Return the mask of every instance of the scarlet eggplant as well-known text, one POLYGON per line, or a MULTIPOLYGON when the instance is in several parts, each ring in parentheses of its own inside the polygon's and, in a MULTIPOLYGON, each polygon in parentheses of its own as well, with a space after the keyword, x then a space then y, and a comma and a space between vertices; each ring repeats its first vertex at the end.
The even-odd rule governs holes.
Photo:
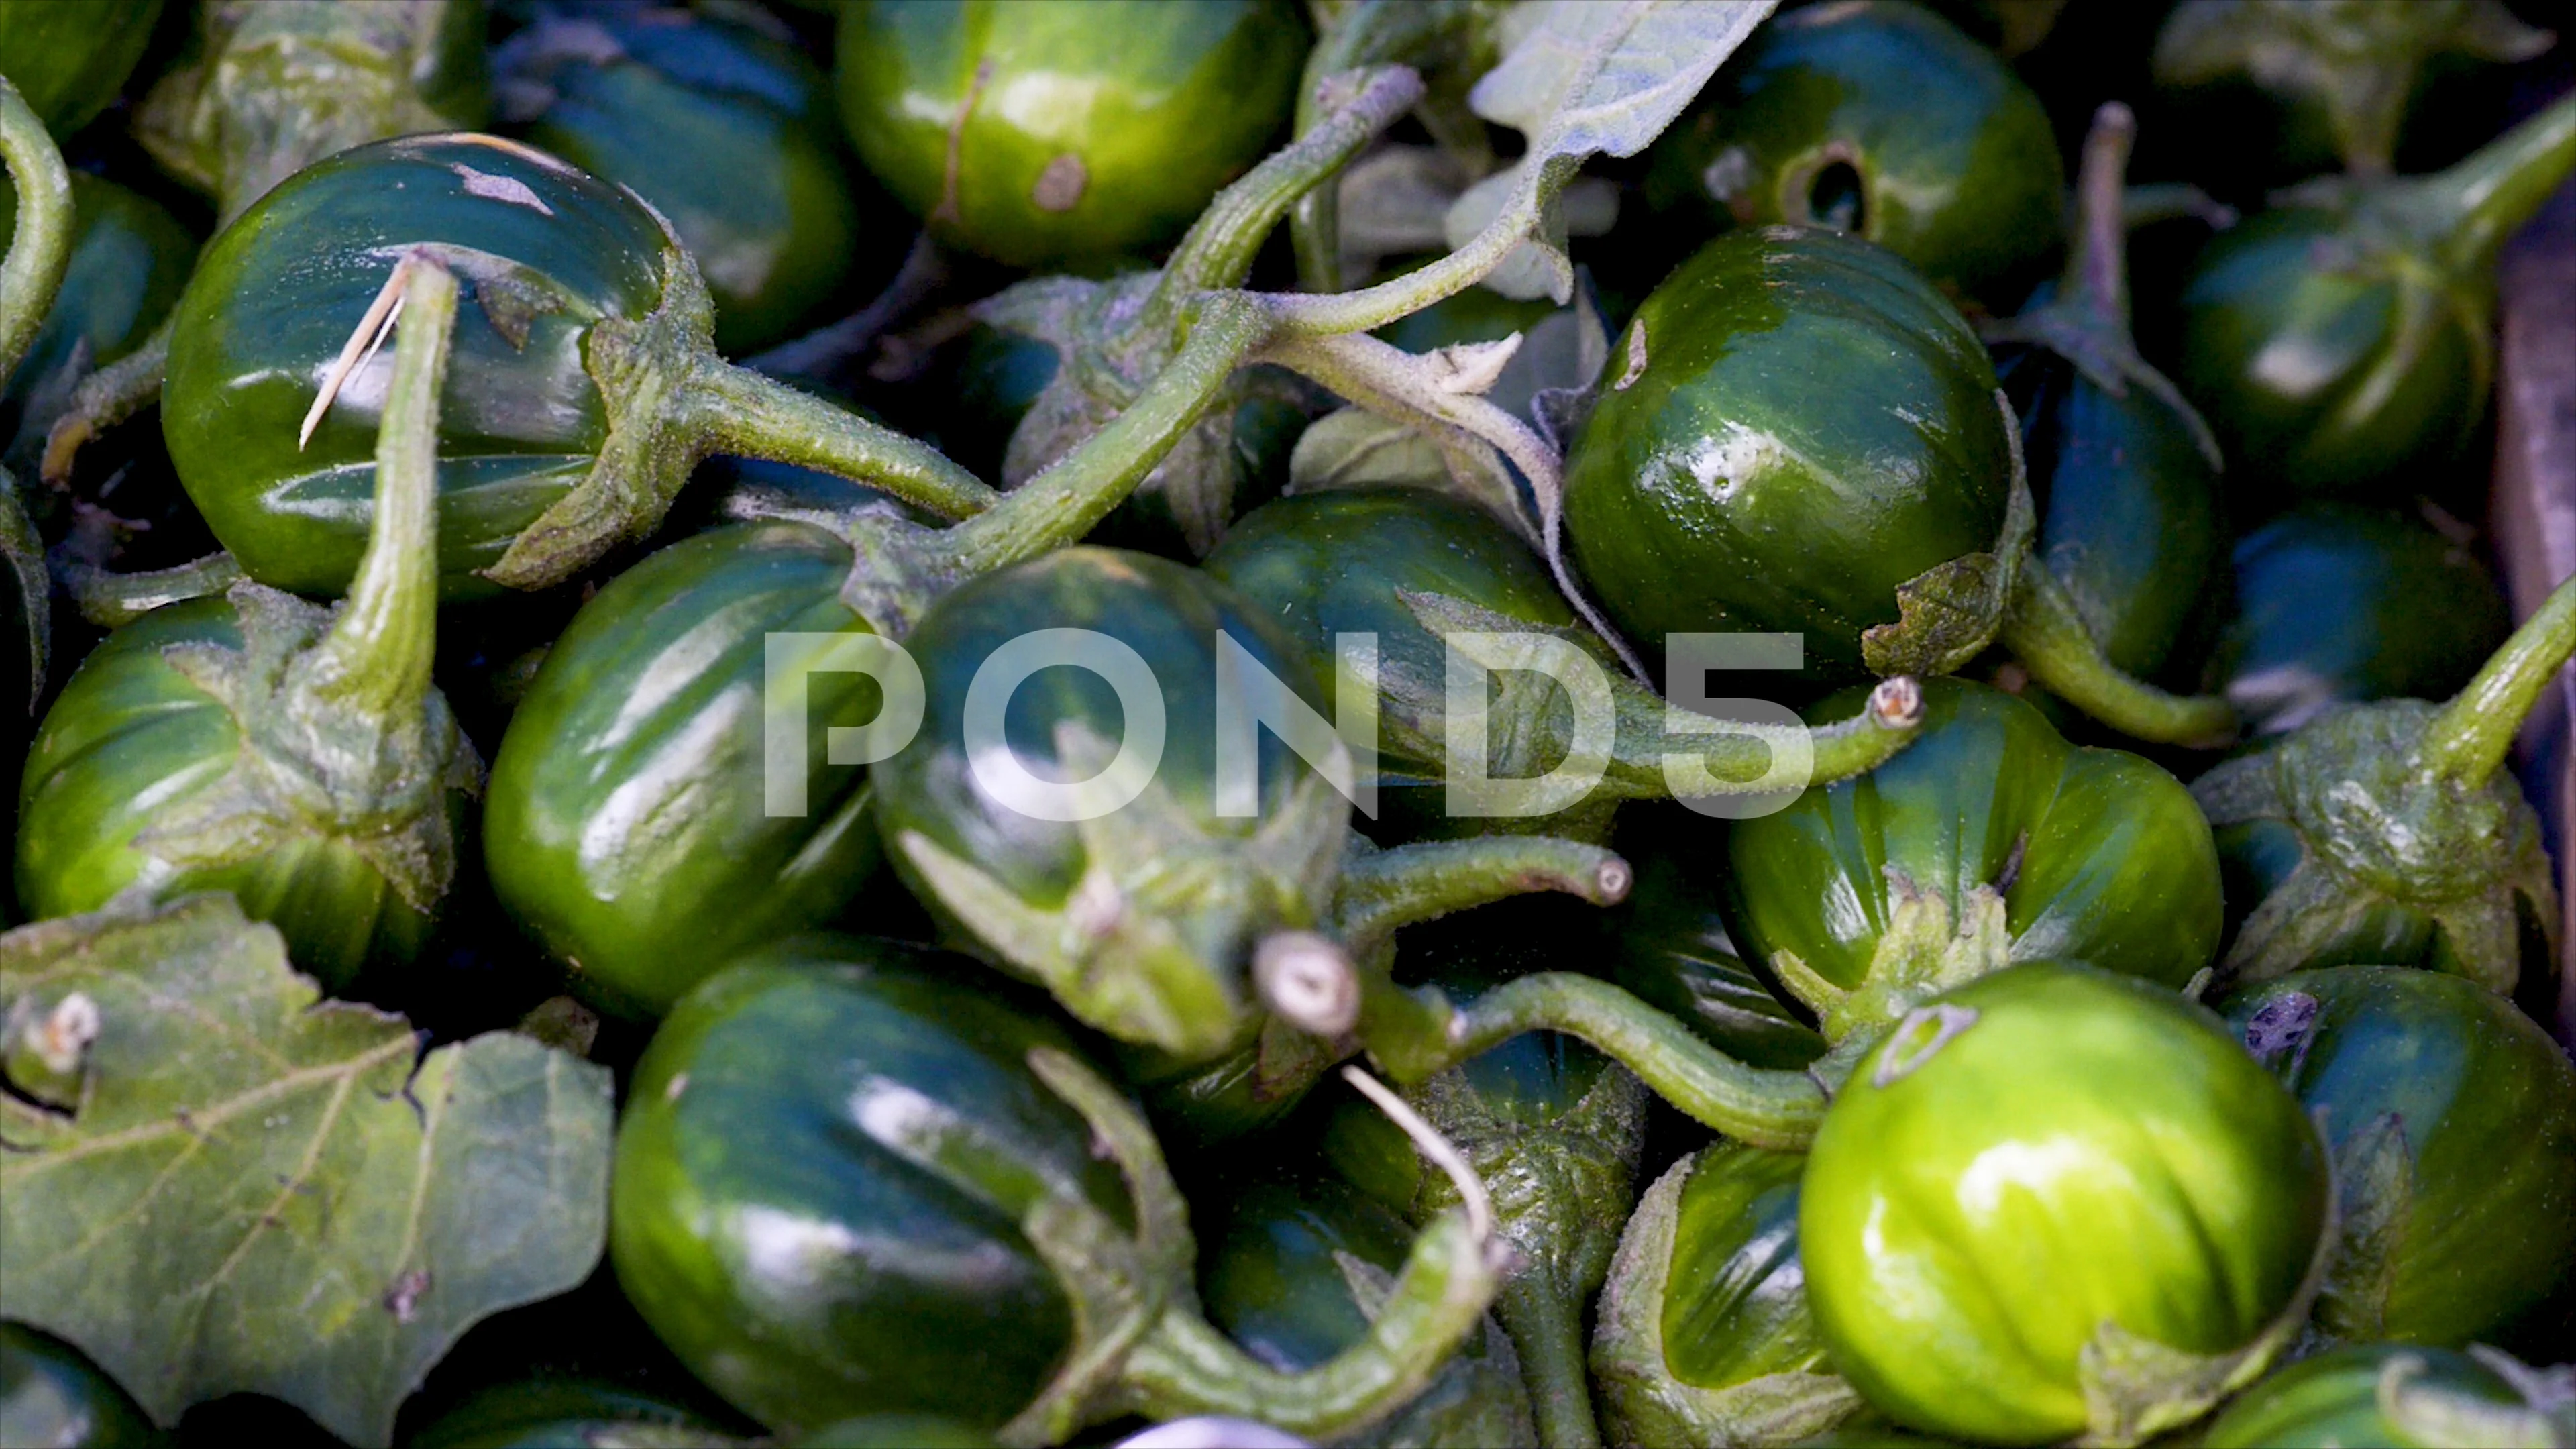
POLYGON ((2235 979, 2254 982, 2309 967, 2363 963, 2423 964, 2462 975, 2501 993, 2543 986, 2557 965, 2557 895, 2537 816, 2504 763, 2515 734, 2576 646, 2576 582, 2561 585, 2447 704, 2395 699, 2329 711, 2257 750, 2219 765, 2191 786, 2231 871, 2231 913, 2244 913, 2220 968, 2235 979))
POLYGON ((1827 1042, 1774 991, 1736 944, 1725 921, 1724 886, 1707 867, 1706 853, 1723 847, 1711 822, 1668 808, 1653 815, 1629 814, 1613 842, 1637 876, 1628 898, 1599 916, 1606 965, 1594 969, 1607 979, 1690 1027, 1702 1039, 1751 1067, 1801 1069, 1826 1051, 1827 1042))
POLYGON ((1695 1449, 1699 1446, 1799 1442, 1852 1416, 1863 1407, 1855 1390, 1834 1371, 1806 1300, 1798 1221, 1803 1156, 1720 1142, 1680 1160, 1648 1190, 1624 1230, 1600 1303, 1590 1359, 1606 1422, 1616 1443, 1647 1449, 1695 1449))
POLYGON ((2239 540, 2234 549, 2234 615, 2221 634, 2210 664, 2210 677, 2258 735, 2295 729, 2337 705, 2393 698, 2441 698, 2459 690, 2512 630, 2510 609, 2490 572, 2464 544, 2428 525, 2381 510, 2334 504, 2303 505, 2239 540))
POLYGON ((405 253, 379 285, 388 312, 398 299, 405 315, 385 391, 374 475, 378 506, 348 601, 331 611, 256 584, 152 613, 113 635, 86 660, 39 726, 22 781, 15 867, 19 901, 37 918, 90 912, 127 893, 158 899, 207 888, 232 890, 248 914, 278 926, 298 967, 337 988, 372 960, 407 961, 420 951, 450 883, 467 799, 479 789, 482 767, 431 679, 436 615, 436 434, 458 288, 433 255, 405 253))
POLYGON ((679 1405, 612 1385, 576 1379, 539 1379, 498 1385, 477 1394, 426 1425, 404 1441, 410 1449, 542 1449, 561 1444, 613 1444, 628 1441, 727 1445, 735 1442, 697 1414, 679 1405))
POLYGON ((2324 1148, 2302 1108, 2207 1012, 2150 983, 2066 964, 2028 963, 1980 980, 1916 1008, 1852 1074, 1818 1130, 1802 1184, 1799 1226, 1809 1304, 1838 1369, 1880 1410, 1904 1425, 1992 1444, 2041 1444, 2085 1433, 2101 1443, 2133 1444, 2190 1420, 2263 1371, 2302 1325, 2327 1254, 2330 1180, 2324 1148))
POLYGON ((1138 0, 1100 0, 1074 8, 993 2, 919 6, 898 0, 859 0, 840 9, 836 69, 842 115, 862 160, 940 239, 1018 267, 1102 260, 1167 243, 1221 188, 1255 160, 1289 118, 1305 44, 1304 30, 1287 0, 1228 0, 1179 7, 1138 0))
POLYGON ((2181 295, 2182 330, 2176 380, 2206 417, 2236 472, 2298 497, 2372 498, 2389 496, 2457 463, 2486 413, 2493 363, 2494 260, 2503 242, 2542 206, 2576 164, 2576 98, 2568 96, 2442 173, 2396 180, 2327 179, 2213 239, 2201 253, 2181 295))
POLYGON ((2301 1361, 2258 1382, 2213 1421, 2200 1441, 2208 1449, 2338 1449, 2371 1444, 2392 1449, 2443 1449, 2469 1441, 2557 1445, 2576 1441, 2576 1420, 2562 1371, 2538 1371, 2483 1345, 2463 1353, 2393 1344, 2340 1349, 2301 1361))
MULTIPOLYGON (((525 139, 614 185, 628 186, 668 219, 706 279, 716 310, 715 344, 732 356, 777 342, 845 290, 859 256, 863 228, 826 79, 789 44, 706 15, 668 8, 595 19, 545 17, 507 42, 496 58, 501 116, 525 139)), ((893 251, 881 237, 874 252, 893 251)))
MULTIPOLYGON (((129 354, 159 327, 184 287, 197 251, 197 241, 164 207, 122 186, 82 172, 70 173, 73 232, 60 290, 16 370, 0 376, 0 448, 13 458, 35 453, 74 388, 88 374, 129 354)), ((15 191, 0 181, 0 231, 14 226, 15 191)))
POLYGON ((1998 304, 2019 293, 2062 241, 2065 171, 2052 126, 2039 98, 2001 60, 1928 7, 1899 0, 1861 0, 1789 11, 1772 20, 1722 69, 1698 104, 1649 150, 1648 198, 1657 208, 1708 226, 1791 223, 1846 230, 1885 246, 1952 292, 1998 304))
POLYGON ((126 1392, 74 1347, 30 1327, 0 1320, 0 1443, 45 1446, 49 1449, 148 1449, 161 1440, 150 1420, 126 1392))
POLYGON ((1876 674, 1952 672, 2000 638, 2042 684, 2138 737, 2184 742, 2225 734, 2233 723, 2223 701, 2178 699, 2115 670, 2053 571, 2029 565, 2035 515, 2017 454, 2014 421, 1975 333, 1921 277, 1885 250, 1831 231, 1772 227, 1722 236, 1677 270, 1645 302, 1612 352, 1612 381, 1574 443, 1565 472, 1565 524, 1574 557, 1616 625, 1650 649, 1669 635, 1712 631, 1790 633, 1800 636, 1799 681, 1815 688, 1876 674))
POLYGON ((2334 1162, 2343 1242, 2318 1304, 2318 1328, 2346 1343, 2391 1341, 2457 1348, 2473 1342, 2512 1343, 2564 1306, 2576 1256, 2576 1070, 2544 1030, 2507 1000, 2459 978, 2402 967, 2349 967, 2295 973, 2238 993, 2221 1003, 2230 1025, 2322 1124, 2334 1162))
POLYGON ((22 84, 22 98, 56 137, 68 137, 113 102, 145 49, 161 11, 163 0, 106 0, 96 4, 72 5, 29 4, 0 7, 0 74, 22 84))
POLYGON ((1086 1066, 1065 1030, 969 962, 888 943, 806 936, 746 958, 699 986, 667 1019, 639 1064, 619 1136, 609 1243, 621 1284, 654 1328, 712 1387, 771 1428, 790 1435, 863 1413, 941 1413, 1016 1443, 1059 1443, 1082 1425, 1123 1414, 1232 1413, 1321 1437, 1358 1429, 1398 1408, 1479 1324, 1494 1284, 1490 1243, 1458 1213, 1419 1235, 1370 1335, 1315 1370, 1284 1373, 1253 1361, 1194 1312, 1189 1215, 1141 1118, 1086 1066))
POLYGON ((295 175, 214 240, 189 285, 172 339, 162 428, 183 482, 213 531, 250 577, 280 588, 327 593, 344 585, 366 528, 367 455, 380 374, 339 357, 389 253, 427 246, 468 282, 479 305, 460 318, 453 392, 440 435, 442 581, 450 598, 557 583, 656 526, 699 457, 717 451, 780 459, 862 479, 948 517, 980 510, 992 492, 927 447, 715 357, 709 297, 694 263, 661 218, 627 194, 518 142, 463 134, 404 138, 350 150, 295 175), (317 381, 340 378, 334 405, 310 417, 317 381))

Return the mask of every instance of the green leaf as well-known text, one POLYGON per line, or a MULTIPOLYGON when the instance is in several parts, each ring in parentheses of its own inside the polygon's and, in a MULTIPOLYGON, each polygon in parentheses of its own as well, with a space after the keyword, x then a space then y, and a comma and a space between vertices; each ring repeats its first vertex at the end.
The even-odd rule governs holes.
POLYGON ((0 935, 0 1014, 36 1019, 76 992, 96 1003, 98 1023, 69 1112, 0 1091, 0 1316, 44 1328, 82 1348, 166 1426, 193 1403, 248 1390, 290 1401, 340 1437, 365 1446, 388 1442, 397 1406, 468 1325, 492 1312, 572 1288, 597 1264, 604 1238, 612 1114, 610 1073, 523 1036, 498 1032, 427 1053, 405 1020, 356 1003, 321 1001, 315 983, 293 972, 274 929, 247 921, 229 896, 210 894, 165 906, 44 922, 0 935))
POLYGON ((1562 251, 1565 228, 1555 196, 1591 154, 1636 155, 1682 112, 1722 62, 1774 8, 1772 0, 1546 0, 1497 67, 1476 83, 1469 104, 1481 118, 1518 129, 1530 138, 1527 152, 1515 166, 1470 188, 1453 206, 1447 226, 1452 247, 1462 247, 1492 225, 1507 225, 1530 235, 1483 281, 1508 296, 1570 298, 1573 272, 1562 251))

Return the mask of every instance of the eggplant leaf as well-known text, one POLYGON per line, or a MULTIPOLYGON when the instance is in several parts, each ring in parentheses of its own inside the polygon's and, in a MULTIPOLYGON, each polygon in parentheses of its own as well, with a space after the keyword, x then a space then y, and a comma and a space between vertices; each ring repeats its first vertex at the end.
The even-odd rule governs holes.
POLYGON ((589 1274, 603 1250, 612 1113, 610 1073, 524 1036, 500 1032, 426 1053, 406 1020, 357 1003, 321 1000, 315 983, 292 972, 276 930, 247 921, 229 896, 208 894, 166 906, 42 922, 0 935, 0 1014, 12 1023, 0 1096, 0 1316, 41 1327, 81 1347, 165 1426, 194 1403, 245 1390, 282 1398, 354 1444, 388 1443, 398 1405, 468 1325, 492 1312, 569 1289, 589 1274), (78 1064, 53 1059, 76 1090, 33 1094, 16 1077, 39 1070, 16 1025, 79 1017, 78 1064))

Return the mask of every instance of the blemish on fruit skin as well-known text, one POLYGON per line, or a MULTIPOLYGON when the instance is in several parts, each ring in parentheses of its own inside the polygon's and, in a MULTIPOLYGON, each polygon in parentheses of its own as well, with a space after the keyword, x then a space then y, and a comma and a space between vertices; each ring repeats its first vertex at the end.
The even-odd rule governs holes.
POLYGON ((1686 473, 1709 498, 1724 505, 1755 475, 1778 465, 1788 452, 1775 435, 1729 421, 1722 433, 1703 436, 1685 453, 1667 456, 1667 465, 1686 473))
POLYGON ((1622 372, 1613 385, 1613 390, 1623 392, 1632 386, 1646 368, 1648 361, 1648 342, 1645 322, 1641 316, 1630 328, 1622 372))
POLYGON ((1087 186, 1087 169, 1077 155, 1069 152, 1059 154, 1050 160, 1038 178, 1032 192, 1032 202, 1041 210, 1053 213, 1069 211, 1079 203, 1087 186))
POLYGON ((481 172, 460 163, 450 163, 450 168, 462 179, 465 192, 470 195, 530 208, 549 218, 555 215, 551 208, 524 183, 507 176, 481 172))

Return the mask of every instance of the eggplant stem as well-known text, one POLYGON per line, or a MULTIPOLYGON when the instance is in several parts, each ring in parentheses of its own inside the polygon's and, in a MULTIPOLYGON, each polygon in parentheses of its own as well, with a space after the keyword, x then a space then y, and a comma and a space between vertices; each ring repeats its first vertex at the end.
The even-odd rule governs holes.
POLYGON ((2576 95, 2569 94, 2442 172, 2391 184, 2392 203, 2419 226, 2445 267, 2458 277, 2482 277, 2490 271, 2504 242, 2545 205, 2576 165, 2576 95))
POLYGON ((5 260, 0 260, 0 379, 14 371, 51 309, 68 261, 75 217, 67 170, 48 132, 13 85, 0 76, 0 153, 16 195, 16 220, 5 260))
POLYGON ((2538 609, 2481 668, 2475 677, 2428 723, 2419 755, 2419 766, 2430 776, 2446 779, 2465 789, 2480 788, 2497 773, 2521 727, 2547 686, 2576 651, 2576 578, 2560 584, 2538 609))

